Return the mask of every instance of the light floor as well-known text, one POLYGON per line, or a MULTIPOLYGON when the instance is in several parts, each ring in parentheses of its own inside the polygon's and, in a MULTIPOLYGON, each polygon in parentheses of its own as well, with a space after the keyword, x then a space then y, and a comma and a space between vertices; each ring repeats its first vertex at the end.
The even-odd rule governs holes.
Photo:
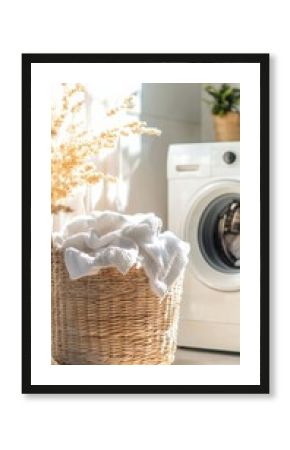
MULTIPOLYGON (((195 349, 178 348, 176 354, 174 365, 240 365, 240 358, 239 354, 228 353, 207 351, 195 349)), ((54 365, 58 364, 53 360, 50 362, 54 365)))
POLYGON ((174 365, 240 365, 240 354, 211 351, 206 350, 206 351, 198 349, 178 348, 176 354, 174 365))

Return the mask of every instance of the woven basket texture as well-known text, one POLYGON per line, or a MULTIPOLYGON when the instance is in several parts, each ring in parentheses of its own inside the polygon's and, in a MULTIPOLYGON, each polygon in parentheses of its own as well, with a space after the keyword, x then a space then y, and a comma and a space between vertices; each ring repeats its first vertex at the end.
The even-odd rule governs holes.
POLYGON ((148 279, 143 269, 132 268, 125 277, 114 268, 103 269, 97 274, 84 277, 74 281, 70 280, 64 262, 63 251, 52 248, 52 357, 58 364, 81 365, 100 364, 104 365, 159 364, 169 364, 173 362, 176 348, 177 330, 182 289, 182 276, 175 284, 170 291, 162 300, 153 293, 150 287, 148 279))
POLYGON ((221 117, 217 115, 214 115, 214 120, 216 139, 218 141, 240 141, 240 114, 237 112, 229 112, 221 117))

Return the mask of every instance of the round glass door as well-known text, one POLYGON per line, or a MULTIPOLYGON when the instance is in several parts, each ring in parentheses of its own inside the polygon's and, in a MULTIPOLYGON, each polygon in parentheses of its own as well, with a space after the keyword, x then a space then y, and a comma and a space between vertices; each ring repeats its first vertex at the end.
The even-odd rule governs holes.
POLYGON ((238 180, 220 180, 209 184, 201 188, 195 195, 189 209, 184 228, 184 238, 191 244, 190 259, 188 270, 194 275, 204 284, 214 289, 225 291, 236 291, 240 289, 240 185, 238 180))
POLYGON ((198 239, 200 250, 208 264, 213 268, 219 271, 227 273, 235 272, 239 272, 240 268, 240 200, 238 195, 232 194, 225 194, 213 200, 205 209, 201 216, 198 229, 198 239))

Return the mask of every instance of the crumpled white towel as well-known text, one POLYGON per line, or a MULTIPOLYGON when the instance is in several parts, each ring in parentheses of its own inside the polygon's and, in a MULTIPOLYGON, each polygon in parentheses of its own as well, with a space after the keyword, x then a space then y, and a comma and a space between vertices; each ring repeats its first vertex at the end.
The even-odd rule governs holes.
POLYGON ((164 296, 185 268, 188 261, 189 244, 176 237, 173 233, 168 231, 160 233, 162 225, 161 219, 152 213, 144 214, 126 215, 109 211, 103 212, 94 212, 90 215, 80 216, 66 225, 60 233, 53 233, 53 242, 56 247, 64 249, 65 263, 71 279, 75 279, 96 273, 102 268, 109 267, 116 267, 121 273, 126 274, 133 265, 142 265, 149 279, 152 290, 160 297, 164 296))

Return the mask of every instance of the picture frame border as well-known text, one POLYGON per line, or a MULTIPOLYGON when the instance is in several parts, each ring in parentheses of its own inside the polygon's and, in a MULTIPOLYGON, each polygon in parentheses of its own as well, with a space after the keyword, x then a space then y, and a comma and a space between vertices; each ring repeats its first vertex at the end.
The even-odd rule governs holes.
POLYGON ((260 394, 268 394, 270 381, 269 366, 270 362, 269 347, 270 332, 269 327, 269 69, 270 55, 266 53, 200 53, 192 54, 184 53, 172 54, 118 53, 102 54, 24 53, 22 57, 22 393, 47 394, 260 394), (256 385, 31 385, 31 378, 31 66, 34 63, 166 63, 260 63, 260 236, 260 384, 256 385))

